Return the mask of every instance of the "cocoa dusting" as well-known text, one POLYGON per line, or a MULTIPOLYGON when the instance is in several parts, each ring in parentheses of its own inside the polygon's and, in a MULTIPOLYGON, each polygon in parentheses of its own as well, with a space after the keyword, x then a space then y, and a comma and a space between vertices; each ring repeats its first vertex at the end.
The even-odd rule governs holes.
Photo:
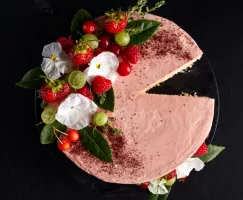
MULTIPOLYGON (((173 55, 177 57, 175 58, 186 60, 191 60, 192 58, 189 52, 184 49, 180 40, 179 35, 175 34, 171 31, 165 30, 161 30, 156 33, 156 35, 154 35, 152 39, 145 43, 140 45, 141 53, 143 58, 155 58, 153 57, 160 58, 169 55, 173 55)), ((188 37, 188 41, 190 41, 188 37)))
POLYGON ((99 165, 100 167, 100 172, 105 172, 111 175, 112 177, 112 173, 120 174, 118 175, 120 176, 124 176, 124 174, 129 174, 131 175, 137 173, 143 168, 142 161, 142 156, 140 152, 129 151, 127 148, 127 142, 124 136, 118 136, 114 134, 110 133, 106 135, 107 140, 108 140, 112 150, 113 162, 114 163, 107 163, 98 159, 88 152, 85 149, 80 143, 80 142, 74 144, 71 149, 70 154, 76 154, 74 155, 80 158, 78 159, 82 159, 82 162, 86 163, 86 166, 89 162, 91 165, 87 167, 91 168, 94 164, 94 166, 99 165), (119 170, 115 170, 118 166, 119 170))

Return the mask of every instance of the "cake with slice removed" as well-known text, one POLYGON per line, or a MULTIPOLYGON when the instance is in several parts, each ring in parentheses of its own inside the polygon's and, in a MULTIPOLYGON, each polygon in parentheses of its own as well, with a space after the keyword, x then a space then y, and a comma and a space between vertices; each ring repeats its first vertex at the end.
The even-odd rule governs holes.
POLYGON ((64 152, 78 167, 98 178, 108 182, 130 184, 134 184, 153 180, 160 177, 173 170, 193 155, 208 135, 212 124, 214 113, 214 100, 209 98, 174 96, 150 94, 145 94, 146 91, 158 84, 189 67, 202 56, 202 52, 192 38, 179 27, 172 22, 163 18, 153 15, 146 15, 144 18, 159 21, 162 23, 155 36, 148 42, 140 46, 142 50, 143 58, 133 67, 134 71, 130 76, 124 78, 120 77, 114 85, 114 89, 116 96, 116 100, 115 109, 112 115, 115 119, 116 127, 120 128, 122 132, 122 136, 117 136, 110 134, 106 136, 108 141, 111 146, 113 157, 113 163, 106 163, 96 158, 88 152, 78 143, 69 151, 64 152))

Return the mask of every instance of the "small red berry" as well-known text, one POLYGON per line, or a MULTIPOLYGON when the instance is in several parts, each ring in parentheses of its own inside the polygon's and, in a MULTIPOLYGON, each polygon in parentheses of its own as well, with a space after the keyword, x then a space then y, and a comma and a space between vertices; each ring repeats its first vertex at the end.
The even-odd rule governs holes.
POLYGON ((109 36, 107 35, 101 35, 99 38, 100 42, 99 40, 99 47, 103 48, 104 49, 108 48, 110 46, 111 42, 111 40, 109 36))
POLYGON ((93 95, 88 87, 85 86, 77 90, 78 93, 88 98, 93 101, 94 99, 93 95))
POLYGON ((117 56, 119 55, 121 51, 121 47, 120 46, 116 44, 112 44, 109 48, 109 51, 113 53, 117 56))
POLYGON ((194 155, 195 156, 203 156, 203 155, 207 154, 208 150, 208 148, 205 142, 204 142, 199 148, 194 155))
POLYGON ((141 55, 140 48, 137 46, 128 46, 122 53, 122 58, 126 61, 130 62, 132 64, 136 64, 138 61, 141 55))
POLYGON ((95 32, 96 30, 96 23, 95 22, 91 20, 88 20, 84 22, 82 28, 82 30, 86 33, 90 33, 90 34, 95 32))
POLYGON ((61 37, 58 39, 57 38, 57 43, 58 41, 61 45, 63 50, 64 50, 67 54, 74 45, 74 42, 71 38, 61 37))
POLYGON ((99 48, 96 49, 96 55, 99 55, 101 53, 106 51, 106 50, 99 47, 99 48))
POLYGON ((169 173, 165 176, 166 180, 170 180, 174 178, 176 175, 176 170, 173 170, 173 171, 169 173))
POLYGON ((143 189, 147 189, 150 183, 151 182, 144 182, 146 183, 142 183, 138 186, 143 189))
POLYGON ((62 151, 66 151, 70 149, 71 148, 71 144, 69 140, 66 138, 61 138, 59 142, 58 140, 58 148, 62 151))
POLYGON ((108 91, 112 86, 112 82, 109 80, 101 76, 96 76, 92 82, 92 87, 95 94, 102 94, 108 91))
POLYGON ((128 62, 124 61, 120 63, 118 68, 117 71, 120 76, 126 76, 130 74, 132 70, 132 67, 128 62))
POLYGON ((67 132, 68 136, 68 140, 71 142, 75 142, 79 140, 80 136, 78 131, 76 130, 70 129, 72 130, 70 130, 67 132))

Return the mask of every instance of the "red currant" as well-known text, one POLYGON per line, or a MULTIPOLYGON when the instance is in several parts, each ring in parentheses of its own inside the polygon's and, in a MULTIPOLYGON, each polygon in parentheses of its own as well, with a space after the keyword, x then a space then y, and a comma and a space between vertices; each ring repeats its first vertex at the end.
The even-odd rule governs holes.
POLYGON ((107 35, 101 35, 99 38, 100 42, 99 43, 99 47, 100 47, 104 49, 108 48, 110 45, 111 41, 109 36, 107 35))
POLYGON ((132 67, 128 62, 124 61, 120 63, 118 68, 117 71, 120 76, 126 76, 130 74, 132 70, 132 67))
POLYGON ((112 44, 109 49, 109 51, 113 53, 117 56, 119 55, 121 51, 121 47, 120 46, 116 44, 112 44))
POLYGON ((76 130, 70 129, 72 130, 70 130, 67 132, 68 136, 68 140, 71 142, 75 142, 79 140, 80 136, 78 131, 76 130))
POLYGON ((150 183, 151 182, 144 182, 146 183, 141 183, 139 186, 140 188, 147 189, 150 183))
POLYGON ((103 52, 106 51, 106 50, 99 47, 98 47, 96 51, 96 55, 98 55, 103 52))
POLYGON ((70 149, 71 145, 70 141, 66 138, 61 138, 59 142, 58 140, 58 147, 61 151, 65 151, 70 149))
POLYGON ((91 20, 88 20, 84 22, 82 28, 82 30, 86 33, 90 33, 90 34, 95 32, 96 30, 96 26, 95 22, 91 20))

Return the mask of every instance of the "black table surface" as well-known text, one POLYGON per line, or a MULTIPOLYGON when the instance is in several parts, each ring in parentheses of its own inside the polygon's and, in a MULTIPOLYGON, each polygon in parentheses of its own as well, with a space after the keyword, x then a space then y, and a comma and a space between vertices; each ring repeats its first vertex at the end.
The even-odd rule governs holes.
MULTIPOLYGON (((78 0, 10 0, 1 2, 1 53, 1 64, 0 69, 5 69, 1 73, 1 133, 2 137, 1 146, 2 151, 0 169, 0 200, 42 200, 63 199, 76 200, 105 199, 109 200, 116 199, 127 199, 135 200, 148 198, 144 192, 137 196, 121 195, 107 197, 91 192, 91 188, 77 183, 68 173, 55 163, 48 152, 39 142, 39 136, 36 131, 34 112, 34 93, 30 90, 25 90, 15 87, 14 83, 18 81, 27 70, 40 64, 42 47, 60 36, 68 34, 70 21, 75 12, 80 8, 88 9, 95 17, 101 15, 104 10, 114 7, 121 7, 125 8, 130 4, 134 4, 135 0, 118 1, 78 0)), ((243 67, 242 63, 243 53, 243 28, 242 24, 243 18, 241 1, 203 0, 168 0, 167 5, 154 13, 163 16, 175 22, 190 34, 198 43, 211 62, 218 80, 221 102, 221 109, 219 123, 214 143, 220 145, 226 146, 226 150, 214 161, 209 164, 200 173, 192 173, 186 182, 175 186, 169 200, 183 199, 192 200, 232 200, 242 200, 242 181, 243 158, 242 154, 243 136, 241 129, 243 120, 243 97, 242 93, 243 89, 243 67)))

